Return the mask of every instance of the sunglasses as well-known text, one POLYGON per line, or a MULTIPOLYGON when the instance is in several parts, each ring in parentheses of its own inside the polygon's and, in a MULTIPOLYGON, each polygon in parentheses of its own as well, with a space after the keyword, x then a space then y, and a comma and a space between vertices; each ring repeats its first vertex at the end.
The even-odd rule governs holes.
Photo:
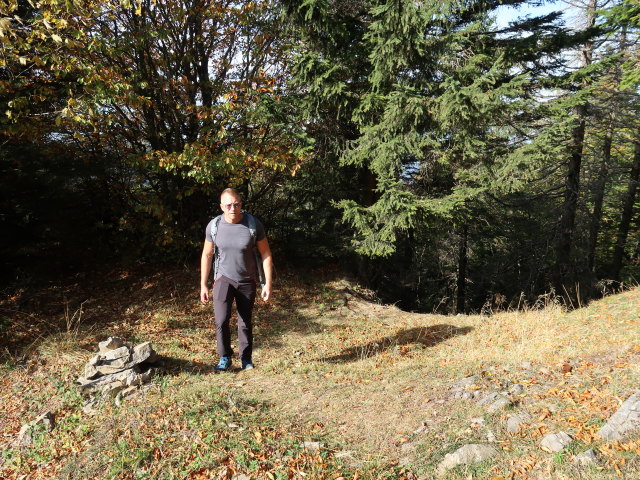
POLYGON ((230 210, 233 208, 239 208, 243 205, 242 204, 241 202, 233 202, 235 203, 231 203, 222 205, 226 210, 230 210))

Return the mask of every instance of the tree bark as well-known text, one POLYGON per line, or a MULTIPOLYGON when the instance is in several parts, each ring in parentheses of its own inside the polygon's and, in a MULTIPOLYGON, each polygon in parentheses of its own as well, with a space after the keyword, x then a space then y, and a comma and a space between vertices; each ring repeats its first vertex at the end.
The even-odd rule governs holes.
MULTIPOLYGON (((577 119, 577 123, 572 133, 572 152, 569 159, 567 174, 565 180, 564 200, 560 217, 559 234, 556 250, 556 287, 561 291, 569 279, 571 263, 571 254, 580 186, 580 176, 584 146, 587 108, 585 104, 576 106, 575 112, 577 119)), ((582 67, 592 64, 593 52, 593 44, 590 40, 584 43, 582 51, 582 67)), ((597 0, 590 0, 587 10, 587 28, 594 27, 596 18, 597 0)))
POLYGON ((589 272, 595 273, 595 253, 597 246, 597 239, 600 229, 605 191, 605 187, 607 179, 611 156, 612 141, 613 133, 613 121, 609 126, 605 135, 603 147, 603 157, 594 189, 594 194, 593 201, 594 205, 592 214, 589 234, 588 257, 588 268, 589 272))
POLYGON ((632 219, 636 192, 640 175, 640 140, 634 141, 634 161, 626 193, 624 197, 622 212, 615 245, 611 270, 613 279, 619 281, 623 264, 625 247, 632 219))
POLYGON ((577 203, 580 187, 580 175, 583 153, 584 139, 585 133, 584 106, 580 106, 577 110, 579 122, 573 133, 573 152, 570 157, 568 164, 567 174, 565 180, 565 190, 564 199, 560 221, 560 227, 559 238, 556 251, 557 273, 558 286, 564 285, 568 279, 571 261, 570 259, 577 207, 577 203))
POLYGON ((458 267, 457 284, 456 307, 456 313, 465 313, 466 309, 466 282, 468 259, 468 225, 465 224, 462 228, 458 254, 458 267))

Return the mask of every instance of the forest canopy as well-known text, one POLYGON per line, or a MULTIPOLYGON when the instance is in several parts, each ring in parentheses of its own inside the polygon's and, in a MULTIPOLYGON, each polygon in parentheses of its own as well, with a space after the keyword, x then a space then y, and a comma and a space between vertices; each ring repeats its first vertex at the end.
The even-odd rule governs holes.
POLYGON ((186 262, 198 256, 207 222, 218 210, 219 192, 230 185, 244 193, 247 210, 264 220, 277 262, 295 265, 341 263, 385 299, 410 310, 457 312, 533 304, 539 296, 552 291, 568 300, 593 298, 637 281, 640 264, 639 208, 636 194, 640 173, 638 32, 640 8, 636 0, 558 3, 539 16, 526 9, 539 3, 518 0, 496 1, 275 0, 271 1, 156 0, 66 1, 0 0, 0 249, 7 281, 14 281, 30 268, 52 268, 51 257, 70 268, 85 268, 95 262, 120 261, 186 262))

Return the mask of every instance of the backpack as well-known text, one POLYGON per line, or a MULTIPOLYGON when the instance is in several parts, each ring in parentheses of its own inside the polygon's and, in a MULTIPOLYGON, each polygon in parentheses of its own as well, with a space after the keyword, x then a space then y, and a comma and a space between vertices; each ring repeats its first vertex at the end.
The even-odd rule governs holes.
MULTIPOLYGON (((262 258, 256 245, 257 227, 256 218, 244 211, 241 212, 247 217, 248 226, 253 244, 252 248, 256 264, 260 284, 261 288, 264 288, 265 282, 265 276, 262 262, 262 258)), ((214 218, 211 228, 211 235, 214 245, 214 274, 213 278, 216 279, 216 275, 219 263, 219 254, 217 245, 215 240, 219 223, 223 216, 223 213, 214 218)))

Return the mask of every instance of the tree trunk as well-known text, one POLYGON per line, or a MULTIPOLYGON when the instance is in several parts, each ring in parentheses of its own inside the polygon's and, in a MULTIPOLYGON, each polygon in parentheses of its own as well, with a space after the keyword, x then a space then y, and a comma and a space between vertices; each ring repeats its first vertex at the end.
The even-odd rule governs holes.
POLYGON ((633 209, 635 201, 635 196, 640 176, 640 140, 634 142, 634 160, 626 194, 624 198, 621 218, 617 235, 611 270, 613 279, 619 281, 623 263, 625 246, 633 216, 633 209))
POLYGON ((462 228, 458 254, 458 269, 457 284, 456 307, 456 313, 465 313, 466 309, 466 280, 468 259, 467 254, 468 232, 468 226, 465 224, 462 228))
POLYGON ((588 268, 589 272, 595 273, 595 253, 597 245, 597 239, 600 228, 605 190, 611 156, 612 141, 613 133, 613 121, 609 126, 605 135, 603 150, 603 157, 594 189, 594 196, 593 200, 594 206, 592 214, 589 234, 588 257, 588 268))
MULTIPOLYGON (((586 105, 580 105, 576 107, 577 124, 573 130, 572 137, 572 151, 568 164, 567 174, 565 180, 565 194, 560 219, 560 228, 556 251, 556 286, 560 292, 569 279, 573 238, 580 185, 580 176, 584 145, 587 110, 586 105)), ((584 44, 582 51, 582 67, 592 64, 593 52, 593 43, 589 41, 584 44)), ((587 28, 594 27, 596 18, 597 0, 590 0, 587 10, 587 28)))
POLYGON ((569 160, 567 174, 565 180, 565 189, 564 199, 560 221, 560 226, 559 237, 556 250, 556 271, 558 288, 565 284, 568 279, 571 261, 570 259, 577 207, 577 203, 580 187, 580 174, 582 161, 585 130, 585 124, 584 115, 585 108, 582 106, 578 108, 579 125, 573 130, 573 152, 569 160))

